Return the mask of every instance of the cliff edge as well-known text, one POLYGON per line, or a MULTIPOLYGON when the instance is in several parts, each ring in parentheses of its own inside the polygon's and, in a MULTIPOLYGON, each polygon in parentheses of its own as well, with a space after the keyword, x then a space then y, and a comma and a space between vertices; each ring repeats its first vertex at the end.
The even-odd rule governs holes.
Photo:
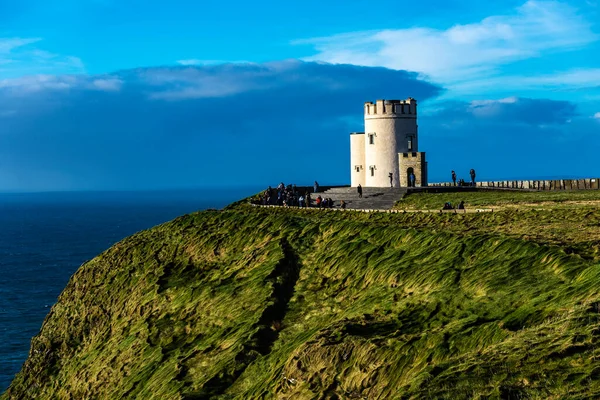
POLYGON ((44 322, 40 334, 33 338, 29 358, 1 399, 259 399, 568 398, 599 398, 600 390, 597 343, 600 336, 600 267, 597 256, 600 215, 596 208, 576 210, 517 211, 483 214, 366 214, 353 212, 265 209, 239 205, 226 210, 194 213, 129 237, 82 266, 72 278, 44 322), (553 230, 554 221, 572 229, 571 235, 553 230))

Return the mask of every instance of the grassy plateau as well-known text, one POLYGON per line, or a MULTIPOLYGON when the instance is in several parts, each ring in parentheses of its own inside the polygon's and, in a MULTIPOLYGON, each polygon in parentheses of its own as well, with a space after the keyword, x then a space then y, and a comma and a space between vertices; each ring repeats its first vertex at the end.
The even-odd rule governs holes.
POLYGON ((410 195, 396 206, 407 209, 439 209, 444 202, 464 200, 468 207, 494 206, 494 212, 469 214, 405 213, 370 213, 253 207, 239 202, 222 211, 207 211, 188 215, 131 236, 83 265, 70 281, 32 342, 28 360, 1 399, 488 399, 600 399, 600 275, 600 191, 557 193, 472 192, 468 193, 410 195))

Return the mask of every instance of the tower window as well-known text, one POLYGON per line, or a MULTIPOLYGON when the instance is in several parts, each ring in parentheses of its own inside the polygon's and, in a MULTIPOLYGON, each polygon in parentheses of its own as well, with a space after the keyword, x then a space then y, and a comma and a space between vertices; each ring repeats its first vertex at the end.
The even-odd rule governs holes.
POLYGON ((414 151, 413 150, 413 140, 414 136, 408 136, 408 149, 406 149, 410 152, 414 151))
POLYGON ((370 169, 371 174, 372 178, 374 176, 375 166, 371 166, 369 167, 370 169))
POLYGON ((371 133, 370 135, 369 133, 369 144, 373 145, 374 143, 374 141, 375 133, 371 133))
POLYGON ((356 165, 355 167, 355 171, 358 172, 360 172, 361 168, 362 170, 362 165, 356 165))

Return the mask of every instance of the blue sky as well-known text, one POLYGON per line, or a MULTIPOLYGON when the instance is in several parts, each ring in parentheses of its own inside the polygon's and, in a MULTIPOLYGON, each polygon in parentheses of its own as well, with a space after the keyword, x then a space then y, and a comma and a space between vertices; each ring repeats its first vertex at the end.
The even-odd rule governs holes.
POLYGON ((600 176, 597 154, 600 144, 600 7, 597 0, 484 2, 467 0, 404 2, 251 2, 241 1, 217 2, 138 0, 22 0, 18 2, 0 2, 0 191, 124 189, 275 184, 280 181, 303 183, 342 184, 349 182, 348 131, 362 130, 362 103, 380 98, 416 97, 420 104, 420 150, 428 152, 431 180, 446 180, 449 170, 466 171, 474 167, 482 179, 569 176, 600 176))

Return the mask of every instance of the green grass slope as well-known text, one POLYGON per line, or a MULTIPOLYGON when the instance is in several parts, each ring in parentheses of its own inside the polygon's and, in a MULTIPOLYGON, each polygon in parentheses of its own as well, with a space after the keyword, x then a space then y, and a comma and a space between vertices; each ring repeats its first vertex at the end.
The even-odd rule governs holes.
POLYGON ((125 239, 79 269, 46 319, 39 335, 33 339, 29 358, 2 399, 72 399, 95 398, 120 399, 472 399, 572 399, 600 398, 600 366, 597 346, 600 335, 600 266, 598 255, 600 213, 593 208, 514 211, 484 214, 367 214, 351 212, 262 209, 240 205, 224 211, 195 213, 125 239))
POLYGON ((492 207, 496 209, 517 208, 564 208, 600 206, 600 190, 552 191, 543 192, 507 190, 487 190, 472 192, 462 191, 439 193, 414 193, 397 202, 395 208, 408 210, 431 209, 441 209, 445 202, 450 202, 456 207, 460 201, 464 201, 467 207, 492 207))

